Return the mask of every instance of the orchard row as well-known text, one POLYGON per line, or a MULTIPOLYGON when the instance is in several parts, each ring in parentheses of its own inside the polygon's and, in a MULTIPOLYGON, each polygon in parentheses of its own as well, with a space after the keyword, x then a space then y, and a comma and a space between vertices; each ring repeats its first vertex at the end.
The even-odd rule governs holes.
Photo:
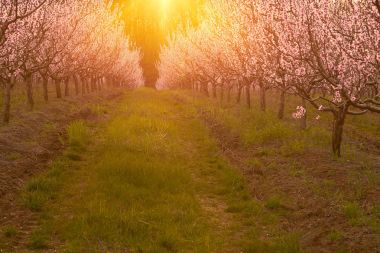
POLYGON ((48 88, 49 83, 54 83, 57 98, 69 95, 69 81, 73 82, 75 86, 75 93, 85 93, 99 89, 107 83, 109 85, 134 87, 143 83, 142 70, 140 66, 140 51, 132 48, 129 40, 125 33, 125 28, 120 19, 118 9, 113 9, 102 0, 85 0, 81 1, 71 0, 60 1, 46 0, 0 0, 0 84, 3 90, 3 106, 2 121, 8 124, 10 117, 11 97, 14 86, 24 82, 29 108, 33 109, 34 104, 32 84, 38 81, 42 83, 44 100, 49 101, 48 88), (61 84, 65 84, 64 95, 61 89, 61 84))
POLYGON ((260 90, 261 109, 265 110, 266 92, 270 89, 279 90, 279 118, 283 118, 286 94, 296 94, 303 99, 304 105, 299 106, 293 116, 302 120, 305 116, 307 102, 321 112, 331 113, 334 118, 332 136, 332 147, 335 154, 340 156, 343 128, 347 115, 360 115, 370 112, 380 113, 380 0, 346 0, 342 1, 322 0, 208 0, 206 5, 203 22, 196 28, 183 29, 170 37, 167 44, 162 49, 158 66, 160 75, 158 85, 162 88, 192 88, 208 94, 210 90, 216 96, 218 89, 220 95, 229 97, 233 89, 236 93, 239 101, 243 88, 247 97, 247 103, 250 107, 250 92, 254 89, 260 90))

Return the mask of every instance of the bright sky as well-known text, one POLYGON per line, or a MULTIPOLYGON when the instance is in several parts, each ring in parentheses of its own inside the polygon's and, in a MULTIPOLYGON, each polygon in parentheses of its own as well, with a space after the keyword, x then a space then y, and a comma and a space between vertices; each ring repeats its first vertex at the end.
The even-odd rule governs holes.
POLYGON ((162 21, 165 22, 167 18, 170 11, 171 5, 170 7, 171 3, 171 0, 160 0, 161 9, 162 15, 162 21))

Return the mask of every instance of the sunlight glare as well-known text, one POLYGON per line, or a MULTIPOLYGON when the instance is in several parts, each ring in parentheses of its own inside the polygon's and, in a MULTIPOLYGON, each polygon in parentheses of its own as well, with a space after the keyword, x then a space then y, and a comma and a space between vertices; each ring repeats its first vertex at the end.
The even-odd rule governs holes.
POLYGON ((168 13, 170 6, 170 0, 160 0, 161 4, 161 8, 162 14, 164 17, 168 15, 168 13))

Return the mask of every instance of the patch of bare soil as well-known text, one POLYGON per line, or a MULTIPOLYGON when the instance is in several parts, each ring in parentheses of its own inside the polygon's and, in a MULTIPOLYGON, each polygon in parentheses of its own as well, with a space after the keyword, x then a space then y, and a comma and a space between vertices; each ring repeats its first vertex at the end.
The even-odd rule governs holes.
POLYGON ((334 252, 350 252, 371 253, 380 252, 380 213, 376 208, 380 203, 380 169, 378 143, 371 143, 371 147, 375 149, 370 157, 373 166, 365 169, 360 159, 360 154, 349 161, 333 160, 330 155, 329 150, 308 150, 304 154, 291 157, 285 157, 279 154, 269 155, 262 154, 260 147, 248 147, 242 144, 239 137, 232 134, 230 130, 218 122, 206 111, 199 111, 200 116, 211 130, 226 158, 236 167, 241 169, 248 180, 252 190, 252 195, 259 200, 265 202, 273 196, 279 196, 281 200, 280 206, 281 210, 280 228, 285 233, 299 233, 302 248, 307 252, 323 253, 334 252), (252 165, 252 159, 258 160, 261 164, 252 165))
MULTIPOLYGON (((0 232, 7 227, 13 227, 17 229, 17 237, 7 243, 13 245, 6 245, 6 248, 17 251, 18 247, 29 237, 29 235, 37 225, 37 215, 28 210, 21 205, 19 193, 29 179, 33 176, 46 170, 54 159, 61 154, 65 146, 64 141, 66 137, 66 128, 69 123, 75 120, 81 119, 91 121, 101 120, 103 115, 93 110, 93 105, 101 105, 109 101, 121 97, 123 93, 117 90, 104 92, 102 95, 96 94, 78 98, 67 98, 61 101, 52 102, 47 105, 41 110, 28 113, 16 113, 10 125, 0 127, 0 232)), ((0 252, 4 252, 0 247, 0 252)))

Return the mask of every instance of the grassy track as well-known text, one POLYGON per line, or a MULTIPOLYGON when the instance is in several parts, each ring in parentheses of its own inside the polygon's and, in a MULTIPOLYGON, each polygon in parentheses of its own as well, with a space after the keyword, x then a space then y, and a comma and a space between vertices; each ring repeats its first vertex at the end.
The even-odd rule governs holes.
MULTIPOLYGON (((88 126, 82 122, 74 123, 69 129, 69 141, 70 147, 62 158, 54 164, 48 173, 32 180, 27 187, 22 198, 25 205, 39 214, 41 218, 39 226, 31 236, 26 251, 90 252, 262 252, 298 252, 298 244, 294 236, 284 237, 278 235, 278 239, 270 243, 260 242, 263 237, 255 228, 258 222, 265 222, 268 229, 275 223, 276 216, 266 212, 264 208, 253 200, 243 176, 236 170, 230 167, 219 154, 217 146, 191 106, 180 101, 172 93, 160 93, 143 89, 129 93, 117 108, 112 108, 111 117, 106 123, 88 126)), ((274 224, 273 231, 261 231, 267 233, 277 231, 274 224)))
MULTIPOLYGON (((20 204, 33 212, 30 229, 10 225, 0 228, 0 252, 110 252, 114 253, 139 252, 291 253, 308 252, 377 252, 379 241, 380 215, 378 201, 379 181, 377 148, 378 140, 378 119, 370 115, 358 122, 350 118, 347 123, 343 158, 331 157, 329 150, 329 117, 316 121, 312 116, 318 112, 311 111, 308 130, 299 131, 298 123, 288 119, 281 121, 276 118, 275 101, 270 100, 271 106, 264 115, 257 107, 247 110, 238 105, 224 104, 189 93, 172 91, 160 92, 144 89, 129 92, 120 100, 94 105, 90 109, 95 117, 87 122, 77 121, 69 125, 67 148, 62 156, 51 164, 47 172, 30 180, 20 196, 20 204), (363 140, 371 140, 374 152, 366 152, 362 145, 363 140), (366 233, 366 237, 357 237, 358 233, 366 233)), ((287 114, 291 114, 292 103, 287 114)))

